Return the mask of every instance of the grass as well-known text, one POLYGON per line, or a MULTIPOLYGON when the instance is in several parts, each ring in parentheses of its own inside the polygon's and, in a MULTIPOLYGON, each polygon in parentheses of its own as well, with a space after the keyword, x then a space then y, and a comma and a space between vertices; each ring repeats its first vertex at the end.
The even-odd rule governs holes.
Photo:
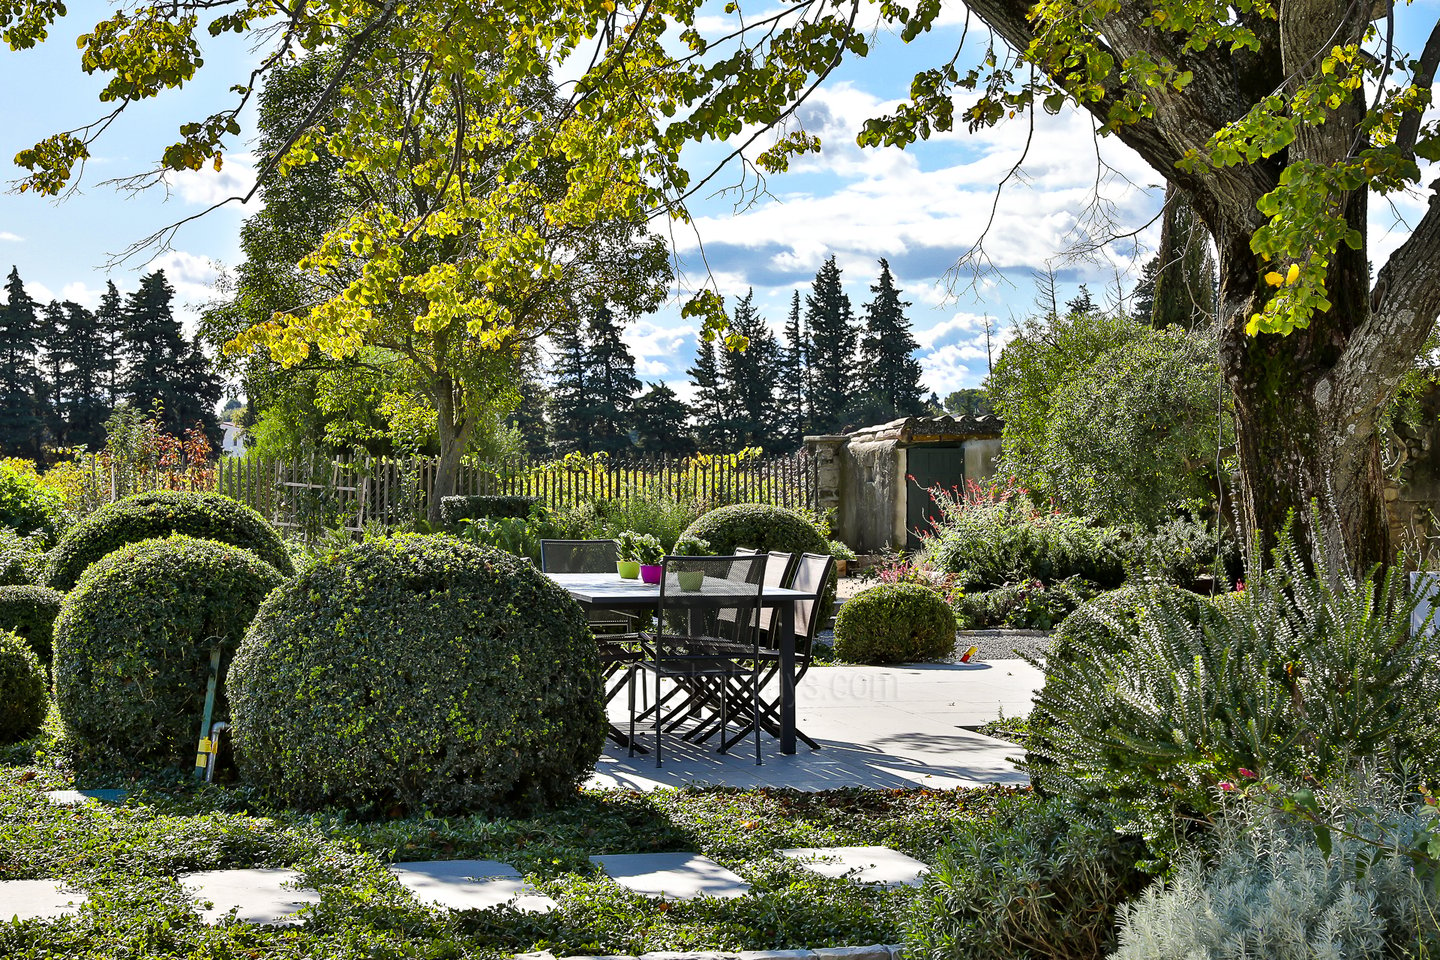
POLYGON ((813 794, 774 790, 705 789, 643 794, 617 791, 583 792, 571 804, 527 819, 422 818, 359 823, 341 811, 306 814, 271 807, 245 788, 197 785, 180 777, 134 782, 124 804, 59 808, 42 797, 43 790, 73 786, 74 776, 55 766, 0 765, 0 878, 59 879, 91 893, 77 917, 0 924, 0 955, 8 958, 183 957, 210 960, 284 958, 490 957, 542 949, 564 954, 637 954, 650 951, 810 948, 898 941, 913 893, 818 877, 775 853, 786 846, 883 844, 926 861, 965 822, 988 817, 1004 791, 844 790, 813 794), (243 867, 293 867, 321 891, 322 901, 301 928, 258 928, 235 924, 203 925, 172 878, 182 872, 243 867), (390 878, 383 865, 397 860, 493 858, 511 863, 560 905, 548 916, 509 911, 433 912, 419 906, 390 878), (749 880, 753 893, 740 899, 667 902, 631 895, 590 866, 589 854, 692 850, 709 856, 749 880))

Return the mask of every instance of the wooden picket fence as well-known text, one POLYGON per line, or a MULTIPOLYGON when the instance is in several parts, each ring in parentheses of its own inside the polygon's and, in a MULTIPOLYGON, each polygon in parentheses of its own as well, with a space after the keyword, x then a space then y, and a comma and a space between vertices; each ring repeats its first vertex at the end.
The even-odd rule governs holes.
MULTIPOLYGON (((276 525, 309 536, 323 529, 360 530, 371 524, 396 525, 425 514, 434 487, 438 460, 419 456, 401 459, 308 457, 283 461, 251 455, 233 456, 191 471, 120 471, 113 465, 95 464, 85 484, 86 498, 98 505, 132 492, 156 489, 214 490, 248 504, 276 525)), ((788 456, 759 457, 752 454, 621 459, 572 455, 558 460, 463 461, 454 492, 463 495, 518 495, 535 497, 552 508, 566 508, 600 500, 624 502, 634 498, 667 499, 712 507, 741 502, 760 502, 800 509, 813 509, 817 498, 814 458, 803 452, 788 456)))

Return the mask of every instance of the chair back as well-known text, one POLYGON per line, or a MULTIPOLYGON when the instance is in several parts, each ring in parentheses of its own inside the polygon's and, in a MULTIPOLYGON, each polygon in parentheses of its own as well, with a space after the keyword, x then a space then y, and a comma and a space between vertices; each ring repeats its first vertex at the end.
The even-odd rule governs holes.
POLYGON ((618 555, 618 546, 615 540, 607 539, 585 540, 563 540, 548 539, 540 541, 541 570, 546 573, 615 573, 618 555))
POLYGON ((808 658, 812 642, 826 614, 819 609, 821 600, 835 567, 835 559, 831 556, 804 553, 800 556, 795 575, 790 585, 793 589, 816 594, 815 600, 796 601, 794 615, 797 655, 808 658))
MULTIPOLYGON (((770 550, 766 566, 764 586, 768 588, 785 588, 790 586, 798 566, 798 554, 770 550)), ((771 606, 763 609, 761 615, 762 641, 771 648, 778 647, 777 627, 780 613, 779 608, 771 606)))
POLYGON ((747 645, 757 645, 761 594, 764 583, 768 557, 764 554, 714 557, 671 556, 664 558, 657 613, 665 631, 677 635, 710 637, 747 645))

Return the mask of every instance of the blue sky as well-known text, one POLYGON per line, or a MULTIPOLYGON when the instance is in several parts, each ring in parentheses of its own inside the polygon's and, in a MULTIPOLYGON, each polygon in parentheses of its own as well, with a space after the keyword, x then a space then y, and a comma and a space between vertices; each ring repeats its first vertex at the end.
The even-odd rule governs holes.
MULTIPOLYGON (((1108 249, 1090 263, 1066 259, 1096 195, 1097 153, 1106 163, 1098 189, 1108 214, 1124 231, 1149 221, 1160 205, 1159 177, 1116 141, 1095 142, 1088 117, 1069 110, 1056 117, 1041 116, 1023 179, 1008 184, 984 245, 994 270, 979 278, 949 270, 981 235, 998 184, 1019 156, 1026 132, 1018 122, 978 134, 948 133, 907 149, 860 150, 853 139, 861 124, 905 96, 914 69, 946 60, 959 40, 964 8, 951 3, 934 30, 908 46, 881 30, 869 58, 849 63, 801 109, 800 120, 824 142, 825 151, 768 180, 765 195, 737 209, 735 190, 695 202, 695 228, 676 226, 670 238, 684 277, 693 287, 710 271, 721 292, 734 299, 753 286, 760 311, 777 328, 784 323, 793 289, 804 294, 821 262, 835 254, 857 314, 886 256, 908 301, 928 387, 941 393, 981 383, 986 373, 985 317, 996 325, 996 353, 1014 319, 1029 312, 1034 295, 1032 275, 1048 263, 1060 270, 1063 297, 1085 281, 1098 300, 1118 285, 1128 295, 1159 231, 1142 231, 1138 255, 1132 243, 1108 249)), ((246 211, 234 204, 182 229, 169 252, 106 271, 106 260, 133 242, 249 185, 254 172, 242 142, 221 171, 172 177, 167 187, 130 197, 102 181, 143 170, 159 145, 173 141, 177 125, 213 110, 249 57, 244 43, 232 38, 205 48, 206 66, 195 83, 136 110, 107 133, 77 192, 60 203, 29 195, 0 194, 0 267, 18 266, 32 296, 69 298, 94 306, 108 276, 125 292, 136 287, 139 273, 162 266, 177 289, 184 317, 209 298, 219 269, 239 261, 238 229, 246 211)), ((85 5, 38 50, 0 53, 0 89, 8 93, 0 136, 5 181, 19 175, 8 159, 43 136, 94 119, 99 82, 80 73, 73 37, 94 22, 96 5, 85 5)), ((668 381, 688 399, 684 370, 694 360, 695 332, 679 315, 678 301, 626 331, 642 379, 668 381)), ((1401 44, 1417 50, 1440 2, 1421 0, 1399 10, 1401 44)), ((1374 203, 1375 264, 1406 236, 1388 206, 1374 203)), ((716 156, 714 147, 696 148, 689 158, 698 169, 716 156)), ((716 189, 737 183, 737 171, 713 180, 716 189)), ((1401 214, 1418 212, 1419 200, 1403 200, 1401 214)))

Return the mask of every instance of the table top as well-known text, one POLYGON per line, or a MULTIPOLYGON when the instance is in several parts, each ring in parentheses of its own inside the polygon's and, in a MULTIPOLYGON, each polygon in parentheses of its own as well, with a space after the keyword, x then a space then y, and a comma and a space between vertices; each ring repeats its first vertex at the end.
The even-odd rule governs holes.
MULTIPOLYGON (((604 605, 610 607, 629 606, 654 608, 659 602, 660 584, 646 584, 638 580, 622 580, 617 573, 601 573, 556 573, 546 574, 581 603, 604 605)), ((816 593, 765 585, 759 598, 762 606, 777 606, 783 603, 817 599, 816 593)), ((666 598, 684 603, 686 596, 701 600, 705 595, 703 582, 701 591, 670 593, 666 598)))

